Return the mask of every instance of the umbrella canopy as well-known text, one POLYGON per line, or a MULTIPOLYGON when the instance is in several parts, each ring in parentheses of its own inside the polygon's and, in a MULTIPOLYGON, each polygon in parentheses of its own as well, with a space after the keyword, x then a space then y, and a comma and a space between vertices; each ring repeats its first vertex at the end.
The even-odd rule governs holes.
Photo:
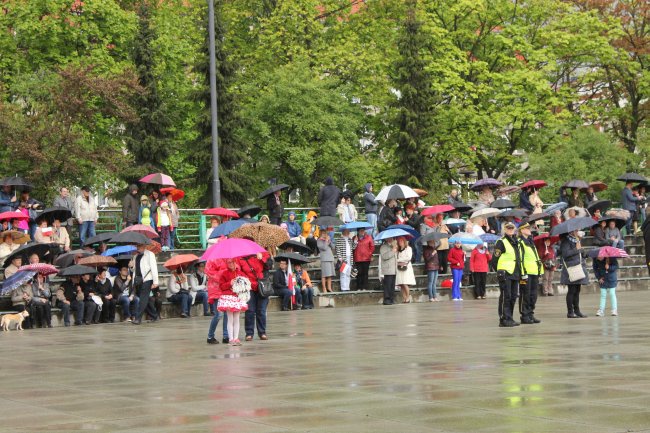
POLYGON ((493 208, 487 208, 481 209, 476 211, 471 214, 470 219, 481 218, 488 218, 492 217, 497 216, 503 212, 499 209, 493 208))
POLYGON ((265 248, 275 248, 289 240, 289 236, 286 230, 279 226, 265 223, 248 223, 243 225, 228 236, 231 238, 249 238, 265 248))
POLYGON ((216 207, 218 208, 213 208, 207 209, 202 212, 203 215, 218 216, 232 218, 239 218, 239 215, 235 211, 221 207, 216 207))
MULTIPOLYGON (((608 187, 608 185, 600 181, 594 181, 589 183, 589 188, 593 188, 594 192, 600 192, 606 190, 608 187)), ((587 191, 588 188, 583 188, 582 191, 587 191)))
POLYGON ((453 218, 448 218, 443 221, 444 224, 448 226, 462 226, 466 225, 466 221, 461 219, 453 218))
POLYGON ((461 213, 471 211, 473 208, 469 205, 460 201, 455 201, 450 205, 454 207, 454 210, 461 212, 461 213))
POLYGON ((330 227, 339 226, 345 223, 337 217, 329 216, 322 216, 317 218, 312 222, 313 225, 317 225, 321 227, 330 227))
POLYGON ((423 235, 420 239, 420 241, 423 245, 430 241, 438 241, 442 239, 450 237, 448 233, 436 232, 430 232, 425 235, 423 235))
POLYGON ((278 191, 281 191, 285 189, 289 189, 290 187, 289 185, 285 184, 278 184, 270 187, 263 191, 258 197, 258 199, 261 199, 273 194, 278 191))
POLYGON ((522 218, 526 217, 529 213, 529 211, 522 209, 511 209, 509 210, 505 210, 501 212, 498 216, 501 217, 507 217, 522 218))
POLYGON ((648 182, 646 177, 636 173, 630 172, 617 177, 617 180, 626 182, 637 182, 644 183, 648 182))
POLYGON ((404 224, 396 224, 387 227, 386 230, 393 229, 400 229, 410 234, 412 238, 418 239, 421 235, 421 233, 412 227, 408 225, 404 224))
POLYGON ((428 191, 423 189, 415 188, 412 189, 421 197, 424 197, 428 195, 428 191))
POLYGON ((111 256, 95 255, 90 255, 92 256, 85 257, 81 259, 77 262, 78 265, 82 265, 92 267, 108 267, 117 264, 117 260, 111 256))
POLYGON ((588 216, 587 211, 583 208, 576 206, 575 206, 565 210, 564 214, 563 214, 565 219, 569 219, 569 213, 572 209, 576 214, 576 217, 584 217, 588 216))
POLYGON ((441 213, 449 212, 455 210, 454 206, 453 206, 449 204, 443 204, 441 205, 435 205, 427 208, 422 211, 421 214, 423 216, 428 216, 441 213))
POLYGON ((550 205, 543 211, 549 215, 551 215, 556 211, 561 211, 567 208, 568 204, 564 202, 558 202, 560 203, 555 203, 550 205))
POLYGON ((33 271, 18 271, 4 281, 0 290, 0 295, 5 296, 18 287, 24 284, 33 279, 37 272, 33 271))
POLYGON ((533 240, 538 249, 541 249, 544 245, 546 239, 550 239, 552 245, 558 242, 559 240, 559 236, 552 236, 548 233, 544 233, 534 237, 533 240))
POLYGON ((487 243, 496 243, 500 238, 501 240, 501 236, 499 235, 488 233, 478 236, 482 239, 480 240, 482 240, 487 243))
POLYGON ((615 223, 616 227, 620 229, 624 227, 625 226, 627 221, 626 219, 614 216, 605 216, 600 218, 598 222, 605 221, 609 223, 609 221, 615 221, 615 223))
POLYGON ((199 261, 199 257, 193 254, 181 254, 171 258, 164 263, 164 267, 170 270, 174 270, 180 267, 185 268, 189 267, 195 262, 199 261))
POLYGON ((312 253, 312 250, 306 245, 298 241, 292 240, 287 241, 277 247, 282 250, 291 249, 302 254, 308 255, 312 253))
POLYGON ((479 191, 486 187, 493 188, 499 187, 500 186, 504 184, 500 181, 496 179, 492 178, 485 178, 479 180, 472 185, 471 189, 475 191, 479 191))
POLYGON ((306 257, 296 253, 280 253, 274 257, 274 261, 278 262, 282 260, 290 260, 292 264, 302 264, 309 263, 310 259, 306 257))
POLYGON ((31 239, 28 234, 25 233, 20 231, 14 230, 7 230, 3 232, 0 232, 0 241, 7 235, 11 235, 13 242, 17 244, 24 244, 30 241, 31 239))
POLYGON ((118 255, 131 253, 137 249, 135 246, 131 245, 120 245, 122 246, 118 246, 111 248, 108 249, 101 254, 103 256, 118 256, 118 255))
POLYGON ((611 201, 607 200, 599 200, 592 202, 587 206, 587 210, 592 214, 597 210, 600 210, 601 214, 604 214, 607 208, 608 209, 612 205, 611 201))
POLYGON ((28 257, 33 254, 36 254, 42 259, 50 255, 50 249, 53 244, 45 244, 41 243, 31 242, 23 245, 10 253, 6 258, 4 263, 4 267, 7 267, 15 257, 28 257))
MULTIPOLYGON (((120 233, 138 233, 143 235, 150 239, 154 239, 159 237, 159 235, 150 225, 136 224, 123 229, 120 233)), ((114 243, 118 241, 113 240, 114 243)))
POLYGON ((574 179, 569 181, 562 186, 564 188, 575 188, 579 189, 588 188, 588 183, 583 180, 578 179, 574 179))
POLYGON ((151 240, 144 234, 132 231, 126 231, 118 234, 111 238, 111 242, 118 244, 133 244, 131 245, 142 244, 147 245, 151 244, 151 240))
POLYGON ((558 235, 570 233, 577 230, 582 230, 591 227, 597 223, 593 218, 589 217, 577 217, 568 220, 554 227, 551 231, 550 235, 558 235))
POLYGON ((45 276, 57 274, 59 270, 54 266, 49 264, 41 263, 36 264, 30 264, 21 266, 17 271, 30 271, 35 272, 38 274, 45 275, 45 276))
POLYGON ((174 202, 181 200, 185 196, 185 192, 183 190, 173 187, 167 187, 159 189, 161 190, 159 191, 166 196, 169 194, 173 195, 171 197, 174 202))
POLYGON ((175 183, 171 177, 162 173, 152 173, 140 179, 139 182, 144 183, 157 185, 165 187, 165 186, 170 187, 176 187, 175 183))
POLYGON ((59 255, 54 261, 54 265, 61 267, 67 267, 73 264, 77 258, 81 258, 93 255, 94 253, 91 251, 80 249, 76 249, 78 250, 73 250, 63 254, 59 255))
POLYGON ((548 185, 547 184, 544 180, 529 180, 520 186, 521 190, 522 189, 530 188, 539 189, 548 185))
POLYGON ((72 276, 79 276, 88 274, 91 275, 98 273, 96 269, 91 267, 80 265, 73 265, 59 271, 59 275, 67 277, 72 276))
POLYGON ((593 258, 599 257, 618 258, 625 258, 629 257, 628 253, 623 249, 616 248, 611 246, 605 246, 600 248, 594 249, 589 251, 588 255, 593 258))
POLYGON ((211 233, 209 239, 218 238, 222 236, 227 236, 242 226, 249 222, 244 219, 240 219, 236 220, 231 220, 221 224, 214 229, 211 233))
POLYGON ((149 244, 145 246, 145 249, 155 254, 159 254, 162 250, 162 246, 159 242, 151 240, 150 244, 149 244))
POLYGON ((345 224, 341 225, 339 228, 340 232, 347 229, 348 230, 370 229, 374 227, 370 224, 366 222, 362 221, 354 221, 356 222, 352 222, 345 224))
POLYGON ((115 258, 117 262, 117 267, 128 266, 128 263, 133 259, 133 255, 119 255, 115 257, 115 258))
POLYGON ((3 179, 1 186, 9 186, 13 188, 30 191, 34 186, 29 182, 23 178, 19 176, 14 176, 3 179))
POLYGON ((508 199, 502 198, 494 201, 491 205, 491 207, 498 209, 516 208, 516 204, 510 200, 508 199))
POLYGON ((374 240, 385 240, 390 238, 403 237, 410 238, 413 236, 408 232, 399 228, 397 229, 387 229, 381 232, 375 236, 374 240))
POLYGON ((98 235, 89 238, 84 242, 84 246, 88 246, 90 245, 109 242, 112 238, 118 234, 118 232, 103 232, 105 233, 96 234, 98 235))
POLYGON ((512 185, 508 186, 504 186, 497 189, 497 194, 500 195, 509 195, 517 192, 522 188, 520 187, 515 185, 512 185))
POLYGON ((206 250, 200 259, 203 260, 232 259, 240 257, 245 257, 266 252, 264 248, 256 243, 247 239, 229 238, 223 240, 218 243, 213 245, 206 250))
POLYGON ((247 205, 241 208, 236 212, 240 218, 241 218, 248 214, 250 218, 254 217, 260 213, 261 211, 261 207, 257 205, 251 204, 252 205, 247 205))
POLYGON ((450 243, 454 243, 458 241, 462 244, 475 245, 482 244, 483 240, 478 236, 470 233, 460 232, 450 237, 449 240, 450 243))
POLYGON ((0 213, 0 221, 10 221, 15 219, 18 220, 28 220, 29 216, 20 212, 14 211, 10 211, 8 212, 4 212, 0 213))
POLYGON ((533 214, 527 216, 522 219, 522 221, 529 223, 530 223, 547 218, 550 218, 550 215, 544 212, 541 213, 533 214))
POLYGON ((418 198, 419 194, 411 188, 405 185, 399 184, 393 184, 383 188, 376 197, 376 201, 384 203, 391 199, 401 200, 411 198, 418 198))
POLYGON ((37 221, 47 220, 48 224, 53 224, 54 220, 58 220, 62 222, 67 220, 72 217, 72 212, 64 207, 51 207, 46 209, 37 217, 37 221))

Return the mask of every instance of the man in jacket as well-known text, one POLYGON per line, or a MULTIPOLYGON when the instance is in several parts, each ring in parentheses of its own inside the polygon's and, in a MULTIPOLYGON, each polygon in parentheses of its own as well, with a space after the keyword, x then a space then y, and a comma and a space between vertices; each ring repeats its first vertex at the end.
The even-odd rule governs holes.
POLYGON ((340 200, 341 194, 341 190, 335 186, 332 177, 327 177, 325 181, 325 186, 320 189, 318 196, 318 202, 320 209, 320 216, 336 216, 336 210, 340 200))
POLYGON ((522 324, 532 324, 542 322, 534 316, 534 312, 539 288, 539 282, 540 276, 544 274, 543 266, 533 239, 530 224, 524 223, 519 228, 523 270, 527 278, 523 279, 520 284, 520 289, 519 308, 522 324))
POLYGON ((499 327, 510 327, 519 326, 519 323, 513 320, 514 305, 517 298, 519 282, 522 277, 521 266, 521 246, 515 235, 515 225, 510 222, 504 225, 505 236, 496 242, 493 258, 493 267, 497 269, 497 275, 500 291, 498 310, 500 320, 499 327))
POLYGON ((354 252, 354 262, 358 271, 356 280, 357 282, 357 290, 368 290, 368 277, 369 269, 375 247, 374 241, 371 235, 367 234, 365 228, 360 228, 357 233, 356 240, 357 246, 354 252))
POLYGON ((0 213, 4 212, 13 211, 18 207, 19 203, 16 196, 12 191, 12 186, 2 186, 0 193, 0 213))
POLYGON ((373 193, 373 186, 370 182, 365 185, 364 203, 364 207, 367 221, 373 227, 369 229, 370 236, 373 236, 375 231, 377 227, 377 214, 378 206, 375 197, 373 193))
POLYGON ((97 293, 101 298, 103 302, 100 323, 114 323, 116 310, 116 300, 113 294, 113 289, 111 281, 107 277, 107 273, 106 269, 100 268, 96 278, 96 282, 95 282, 97 293))
POLYGON ((77 198, 75 202, 75 216, 80 226, 79 230, 80 234, 80 239, 82 246, 87 238, 95 236, 95 225, 98 219, 98 213, 96 204, 94 199, 90 194, 90 190, 88 186, 83 186, 81 189, 81 193, 77 198))
POLYGON ((621 205, 623 209, 629 211, 630 215, 626 223, 626 234, 629 235, 633 234, 636 230, 633 233, 632 227, 634 222, 636 226, 636 215, 637 209, 636 205, 640 198, 633 193, 632 188, 633 182, 627 182, 622 192, 622 198, 621 205))
POLYGON ((267 206, 269 214, 270 223, 278 226, 281 225, 284 208, 281 199, 281 191, 277 191, 267 197, 267 206))
POLYGON ((139 299, 136 294, 132 284, 132 278, 129 272, 128 266, 125 265, 120 267, 118 275, 115 278, 112 291, 113 297, 122 307, 122 322, 131 321, 136 318, 131 313, 131 306, 133 303, 134 314, 139 309, 139 299))
POLYGON ((192 306, 200 302, 203 307, 203 316, 213 316, 215 308, 214 304, 209 304, 208 300, 207 285, 207 276, 205 273, 205 262, 200 262, 195 265, 195 271, 188 276, 188 280, 190 287, 190 294, 192 297, 192 306))
MULTIPOLYGON (((259 287, 260 281, 265 279, 266 272, 272 268, 273 262, 268 253, 259 253, 254 256, 244 257, 237 259, 239 266, 251 283, 250 299, 248 303, 248 309, 245 313, 245 327, 246 341, 252 341, 256 328, 258 336, 261 340, 267 340, 266 328, 267 318, 267 309, 269 301, 269 297, 264 297, 260 294, 259 287)), ((263 284, 269 284, 269 281, 263 281, 263 284)))
POLYGON ((137 185, 133 184, 129 186, 128 192, 123 199, 122 210, 123 222, 125 227, 129 227, 138 223, 139 211, 138 193, 138 189, 137 185))
MULTIPOLYGON (((156 258, 152 252, 146 249, 144 243, 137 246, 137 253, 131 261, 130 267, 133 269, 134 283, 140 302, 135 319, 132 323, 136 325, 141 324, 142 316, 149 303, 150 291, 159 287, 159 282, 156 258)), ((154 321, 159 318, 154 315, 154 321)))
MULTIPOLYGON (((70 211, 73 217, 74 217, 74 203, 70 196, 69 190, 65 187, 61 187, 60 190, 59 195, 55 198, 53 203, 53 207, 61 207, 66 209, 70 211)), ((68 227, 72 227, 74 223, 74 218, 70 218, 66 222, 68 227)))
POLYGON ((290 311, 291 296, 292 296, 288 286, 288 262, 285 258, 279 261, 279 269, 276 270, 273 275, 273 287, 275 294, 281 298, 282 302, 282 311, 290 311))
POLYGON ((396 282, 397 260, 397 242, 393 239, 389 239, 381 245, 379 254, 380 272, 380 277, 382 284, 384 294, 383 297, 383 305, 393 305, 396 282))
POLYGON ((377 225, 377 230, 380 232, 387 228, 387 227, 396 223, 397 219, 395 212, 395 208, 397 205, 397 201, 393 199, 389 199, 386 203, 382 208, 379 215, 377 225))
POLYGON ((83 292, 80 286, 80 276, 71 276, 62 284, 59 290, 57 290, 55 306, 63 311, 64 326, 70 326, 70 311, 74 312, 76 315, 74 325, 81 325, 84 320, 84 313, 83 292))

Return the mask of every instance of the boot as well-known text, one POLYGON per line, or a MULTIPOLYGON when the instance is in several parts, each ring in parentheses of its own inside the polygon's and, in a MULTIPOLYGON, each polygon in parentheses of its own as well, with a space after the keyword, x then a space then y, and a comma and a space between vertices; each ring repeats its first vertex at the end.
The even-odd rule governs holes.
POLYGON ((573 308, 569 308, 571 309, 568 309, 567 318, 576 318, 578 317, 574 312, 573 308))

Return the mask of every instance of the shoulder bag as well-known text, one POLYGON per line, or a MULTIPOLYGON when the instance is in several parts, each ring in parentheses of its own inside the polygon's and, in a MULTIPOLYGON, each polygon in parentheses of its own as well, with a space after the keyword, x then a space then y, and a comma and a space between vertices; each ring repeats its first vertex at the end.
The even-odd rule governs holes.
MULTIPOLYGON (((272 286, 265 278, 259 279, 258 277, 257 281, 258 287, 258 292, 261 297, 267 298, 275 293, 272 286)), ((253 267, 247 259, 243 261, 245 261, 248 265, 252 274, 256 275, 255 269, 253 267)), ((266 273, 263 274, 266 275, 266 273)))
POLYGON ((586 277, 584 270, 582 266, 582 261, 578 264, 570 267, 569 268, 563 258, 563 264, 567 271, 569 280, 570 282, 574 282, 582 280, 586 277))

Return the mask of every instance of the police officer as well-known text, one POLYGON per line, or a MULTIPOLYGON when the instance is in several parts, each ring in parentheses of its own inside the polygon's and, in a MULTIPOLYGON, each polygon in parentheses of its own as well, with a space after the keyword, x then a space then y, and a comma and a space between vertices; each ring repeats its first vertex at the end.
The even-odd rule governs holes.
POLYGON ((504 225, 505 236, 496 243, 492 263, 497 270, 497 274, 500 290, 498 311, 500 320, 499 327, 510 327, 519 326, 518 322, 514 321, 513 317, 514 307, 518 293, 519 282, 522 276, 521 255, 521 245, 518 240, 515 233, 515 225, 509 222, 504 225))
POLYGON ((539 279, 543 272, 543 266, 533 239, 530 225, 526 223, 519 227, 520 242, 521 246, 523 271, 524 273, 520 282, 519 293, 519 310, 522 324, 527 324, 540 323, 541 321, 534 316, 534 312, 538 294, 539 284, 539 279))

